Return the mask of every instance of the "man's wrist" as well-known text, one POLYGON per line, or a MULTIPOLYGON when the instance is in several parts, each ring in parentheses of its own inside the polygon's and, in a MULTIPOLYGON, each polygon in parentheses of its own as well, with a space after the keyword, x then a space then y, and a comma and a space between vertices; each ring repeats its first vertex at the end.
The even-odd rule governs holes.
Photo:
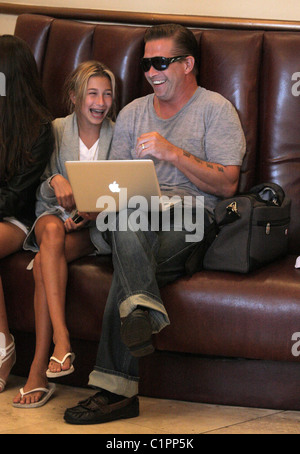
POLYGON ((180 148, 175 147, 173 152, 172 159, 172 164, 176 166, 179 162, 180 158, 184 155, 184 150, 180 148))

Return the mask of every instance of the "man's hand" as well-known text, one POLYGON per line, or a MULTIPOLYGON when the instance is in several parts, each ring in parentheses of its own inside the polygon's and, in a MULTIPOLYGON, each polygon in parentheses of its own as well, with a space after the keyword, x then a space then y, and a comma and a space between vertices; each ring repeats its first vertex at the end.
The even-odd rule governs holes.
POLYGON ((148 155, 164 161, 170 162, 189 178, 190 181, 198 187, 202 191, 222 197, 230 197, 236 192, 239 180, 240 166, 225 166, 215 163, 205 161, 182 149, 175 146, 169 142, 157 132, 144 133, 138 138, 136 146, 136 153, 138 158, 144 158, 148 155))
POLYGON ((139 158, 143 159, 145 156, 150 155, 160 160, 172 162, 174 163, 177 159, 178 156, 181 151, 180 149, 169 142, 157 132, 151 132, 143 134, 138 138, 136 146, 136 153, 139 158))

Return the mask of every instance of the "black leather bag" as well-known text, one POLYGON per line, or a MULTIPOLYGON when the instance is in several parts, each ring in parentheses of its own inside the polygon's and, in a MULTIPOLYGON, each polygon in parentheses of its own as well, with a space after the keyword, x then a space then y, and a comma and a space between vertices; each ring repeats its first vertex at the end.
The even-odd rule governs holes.
POLYGON ((220 201, 215 208, 215 220, 216 236, 206 251, 203 262, 203 267, 209 270, 228 271, 242 273, 247 273, 264 265, 286 254, 288 246, 288 233, 291 203, 280 186, 274 183, 263 183, 252 188, 248 193, 220 201))

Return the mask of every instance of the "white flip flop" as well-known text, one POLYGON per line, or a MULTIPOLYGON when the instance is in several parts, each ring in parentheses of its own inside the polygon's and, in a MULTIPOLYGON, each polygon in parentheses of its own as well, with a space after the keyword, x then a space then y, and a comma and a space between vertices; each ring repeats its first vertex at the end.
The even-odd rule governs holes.
POLYGON ((28 409, 31 408, 37 408, 42 406, 46 404, 54 392, 56 388, 55 384, 49 383, 47 388, 36 388, 24 393, 24 389, 22 387, 20 390, 21 398, 34 392, 44 392, 45 394, 42 399, 41 398, 38 402, 30 403, 31 404, 12 403, 13 407, 20 408, 28 409))
MULTIPOLYGON (((6 340, 4 334, 0 332, 0 370, 1 368, 3 363, 7 361, 9 359, 14 355, 15 355, 15 344, 13 335, 10 335, 12 340, 12 341, 8 346, 4 347, 1 346, 5 344, 6 340)), ((2 378, 0 378, 0 393, 4 391, 6 385, 6 381, 2 378)), ((16 357, 14 357, 13 362, 13 363, 11 367, 11 370, 14 365, 16 361, 16 357)))
POLYGON ((70 374, 74 372, 75 369, 74 368, 73 363, 75 359, 75 355, 72 351, 71 353, 67 353, 61 361, 55 357, 53 355, 50 359, 50 361, 52 360, 56 362, 62 366, 68 357, 72 358, 71 359, 71 364, 70 368, 66 370, 62 370, 59 372, 51 372, 50 369, 47 369, 46 374, 47 377, 50 378, 56 378, 65 376, 70 374))

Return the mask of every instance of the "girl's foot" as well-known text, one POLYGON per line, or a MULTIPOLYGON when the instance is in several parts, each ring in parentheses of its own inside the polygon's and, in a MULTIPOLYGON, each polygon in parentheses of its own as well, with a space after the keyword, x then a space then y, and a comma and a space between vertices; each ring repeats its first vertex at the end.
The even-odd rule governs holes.
MULTIPOLYGON (((31 371, 25 386, 24 385, 23 392, 26 393, 31 390, 39 388, 47 388, 48 384, 48 381, 45 374, 37 373, 33 373, 31 371)), ((36 391, 23 396, 23 398, 20 392, 17 395, 13 400, 13 404, 31 404, 39 402, 43 397, 45 393, 41 391, 36 391)))
POLYGON ((14 339, 12 335, 10 335, 10 338, 6 340, 6 336, 2 333, 0 333, 0 393, 4 391, 6 384, 8 378, 12 368, 16 361, 16 356, 14 339))
POLYGON ((70 351, 71 347, 61 346, 57 343, 54 350, 53 355, 50 360, 46 374, 48 378, 52 378, 59 377, 71 374, 74 370, 73 363, 75 359, 75 354, 70 351))

